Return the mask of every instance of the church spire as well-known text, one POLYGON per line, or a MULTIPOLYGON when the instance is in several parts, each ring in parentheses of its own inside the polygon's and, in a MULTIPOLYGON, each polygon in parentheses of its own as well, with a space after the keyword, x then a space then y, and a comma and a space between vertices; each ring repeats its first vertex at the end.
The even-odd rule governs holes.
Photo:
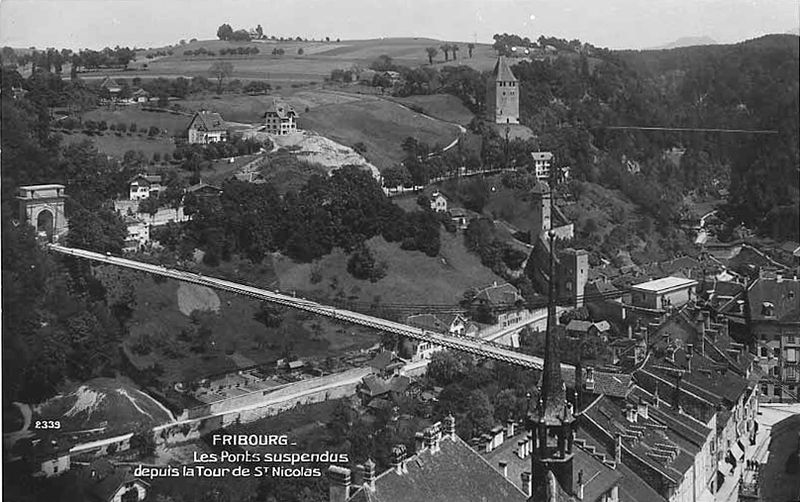
POLYGON ((565 417, 566 394, 563 380, 561 374, 560 361, 554 338, 554 332, 556 324, 556 311, 555 304, 556 300, 555 273, 555 236, 553 231, 548 233, 549 247, 549 257, 547 323, 546 327, 544 360, 541 393, 542 406, 539 410, 539 420, 544 419, 545 423, 550 424, 560 423, 565 417))

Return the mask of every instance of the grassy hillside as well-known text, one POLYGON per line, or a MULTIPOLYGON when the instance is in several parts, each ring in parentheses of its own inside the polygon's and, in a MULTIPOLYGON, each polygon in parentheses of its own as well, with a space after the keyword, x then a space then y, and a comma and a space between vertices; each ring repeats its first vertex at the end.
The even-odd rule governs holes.
POLYGON ((294 290, 315 298, 332 298, 370 304, 424 304, 454 305, 461 299, 463 292, 471 287, 480 286, 503 280, 481 264, 479 258, 465 249, 462 234, 451 234, 441 231, 442 246, 439 257, 429 257, 418 251, 402 251, 397 243, 388 243, 380 236, 367 241, 378 261, 385 261, 388 266, 386 277, 374 283, 353 278, 346 270, 348 256, 339 249, 313 264, 299 264, 282 257, 274 258, 274 266, 282 290, 294 290), (313 274, 318 274, 316 282, 312 281, 313 274))
POLYGON ((397 102, 413 108, 418 107, 424 114, 446 121, 466 126, 472 121, 475 116, 463 103, 459 98, 449 94, 434 94, 430 95, 424 95, 412 96, 401 98, 392 98, 397 102))
MULTIPOLYGON (((350 350, 371 346, 378 340, 369 330, 337 325, 324 318, 316 318, 298 311, 288 310, 282 313, 280 326, 268 328, 258 320, 260 302, 242 296, 224 292, 207 291, 194 285, 180 284, 176 281, 162 281, 140 276, 135 284, 136 301, 124 346, 129 358, 140 370, 157 364, 163 369, 157 379, 167 384, 178 381, 192 381, 204 376, 259 364, 271 363, 284 356, 286 350, 299 357, 317 357, 334 356, 350 350), (194 299, 194 306, 217 307, 194 312, 190 316, 181 311, 192 308, 187 298, 194 299), (204 332, 209 334, 204 343, 200 342, 204 332)), ((205 269, 204 275, 217 276, 241 273, 240 282, 274 288, 274 281, 267 281, 270 276, 269 267, 254 268, 244 264, 228 263, 222 265, 224 273, 217 269, 205 269)))
POLYGON ((408 136, 412 136, 423 142, 445 146, 457 138, 459 131, 456 126, 438 121, 417 113, 391 102, 375 98, 365 98, 359 101, 321 106, 300 115, 299 124, 301 128, 311 130, 345 145, 351 146, 358 142, 364 143, 368 149, 364 155, 367 160, 382 170, 397 164, 404 158, 401 142, 408 136))

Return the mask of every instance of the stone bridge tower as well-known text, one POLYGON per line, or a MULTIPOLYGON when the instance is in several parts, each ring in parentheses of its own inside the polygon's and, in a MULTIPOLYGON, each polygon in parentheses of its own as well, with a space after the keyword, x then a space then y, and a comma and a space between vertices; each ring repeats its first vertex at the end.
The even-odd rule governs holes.
POLYGON ((65 212, 65 186, 58 184, 47 184, 45 185, 38 185, 22 186, 18 188, 17 200, 19 200, 20 220, 34 227, 38 236, 45 236, 49 242, 55 242, 67 232, 68 224, 65 212))

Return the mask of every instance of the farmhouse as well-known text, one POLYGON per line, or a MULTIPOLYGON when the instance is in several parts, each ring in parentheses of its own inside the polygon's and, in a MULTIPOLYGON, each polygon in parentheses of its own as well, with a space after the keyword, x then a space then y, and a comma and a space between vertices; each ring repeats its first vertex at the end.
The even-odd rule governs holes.
POLYGON ((297 131, 297 127, 296 120, 297 114, 293 107, 282 101, 274 98, 264 114, 265 124, 265 132, 276 135, 287 135, 297 131))
POLYGON ((123 249, 125 251, 136 251, 140 249, 150 242, 150 226, 143 218, 132 216, 126 216, 124 219, 127 231, 127 235, 123 249))
POLYGON ((228 137, 228 133, 226 128, 226 124, 220 114, 204 110, 197 111, 188 125, 188 140, 190 144, 205 144, 226 141, 228 137))
POLYGON ((139 174, 129 181, 130 192, 129 200, 141 200, 149 198, 151 195, 157 197, 163 189, 162 178, 160 175, 155 175, 139 174))
POLYGON ((122 86, 121 86, 109 76, 106 76, 100 85, 100 89, 107 92, 112 99, 117 99, 122 91, 122 86))
POLYGON ((131 98, 134 103, 145 103, 149 101, 150 97, 150 93, 143 89, 138 89, 132 93, 131 98))
POLYGON ((206 183, 201 181, 201 182, 191 186, 186 189, 186 193, 194 195, 196 197, 202 198, 209 197, 219 197, 222 193, 222 188, 212 185, 206 183))

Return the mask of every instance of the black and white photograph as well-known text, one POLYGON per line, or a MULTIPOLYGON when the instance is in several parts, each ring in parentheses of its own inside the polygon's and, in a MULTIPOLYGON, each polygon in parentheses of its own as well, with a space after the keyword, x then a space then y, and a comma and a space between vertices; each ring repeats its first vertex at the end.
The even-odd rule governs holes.
POLYGON ((0 253, 2 257, 2 500, 10 502, 800 502, 800 2, 793 0, 0 0, 0 253))

